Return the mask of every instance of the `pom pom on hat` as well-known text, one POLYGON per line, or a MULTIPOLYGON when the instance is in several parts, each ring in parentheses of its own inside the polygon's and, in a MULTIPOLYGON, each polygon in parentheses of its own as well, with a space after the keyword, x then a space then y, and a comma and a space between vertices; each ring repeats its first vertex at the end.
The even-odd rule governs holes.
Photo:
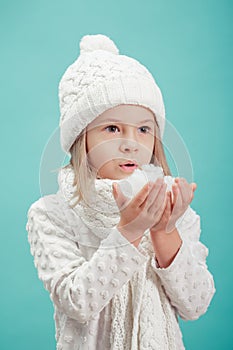
POLYGON ((117 47, 113 41, 107 36, 100 34, 83 36, 80 42, 80 55, 66 70, 61 79, 59 85, 60 125, 60 138, 62 149, 69 155, 72 144, 89 123, 105 111, 121 104, 128 104, 139 105, 150 109, 154 114, 160 130, 160 135, 162 138, 165 124, 165 110, 161 92, 152 75, 147 68, 135 59, 124 55, 120 55, 117 47))
POLYGON ((119 54, 119 50, 118 49, 112 40, 108 37, 104 35, 100 34, 95 34, 97 35, 86 35, 81 39, 80 44, 80 54, 86 53, 87 52, 91 52, 97 50, 105 50, 117 55, 119 54))

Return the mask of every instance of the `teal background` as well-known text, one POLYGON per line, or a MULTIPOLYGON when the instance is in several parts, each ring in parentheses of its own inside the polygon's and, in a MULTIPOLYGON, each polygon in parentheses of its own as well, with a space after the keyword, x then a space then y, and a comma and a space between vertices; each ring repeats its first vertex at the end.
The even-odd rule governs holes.
POLYGON ((181 322, 186 348, 190 350, 219 349, 233 349, 232 322, 233 303, 232 299, 232 248, 233 240, 231 220, 232 214, 231 198, 232 194, 232 80, 233 76, 232 23, 233 2, 224 0, 168 1, 122 1, 80 1, 30 0, 14 1, 0 1, 0 38, 1 52, 0 56, 1 92, 1 212, 1 291, 0 346, 2 350, 48 350, 55 349, 53 310, 49 297, 38 278, 29 249, 25 227, 27 210, 31 204, 41 196, 39 183, 40 161, 46 144, 57 127, 59 119, 58 83, 65 70, 78 56, 80 38, 86 34, 106 34, 112 38, 122 53, 136 58, 149 69, 156 79, 163 93, 167 118, 177 129, 184 141, 191 157, 195 181, 198 186, 193 203, 202 220, 202 240, 209 248, 208 266, 214 277, 217 291, 207 313, 197 321, 181 322))

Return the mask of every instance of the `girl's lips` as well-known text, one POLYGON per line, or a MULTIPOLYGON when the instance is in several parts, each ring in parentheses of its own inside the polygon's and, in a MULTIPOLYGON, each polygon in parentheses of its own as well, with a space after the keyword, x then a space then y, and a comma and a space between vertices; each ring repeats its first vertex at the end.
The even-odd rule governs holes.
POLYGON ((133 172, 138 166, 136 165, 127 166, 125 165, 120 165, 120 167, 124 172, 129 173, 133 172))

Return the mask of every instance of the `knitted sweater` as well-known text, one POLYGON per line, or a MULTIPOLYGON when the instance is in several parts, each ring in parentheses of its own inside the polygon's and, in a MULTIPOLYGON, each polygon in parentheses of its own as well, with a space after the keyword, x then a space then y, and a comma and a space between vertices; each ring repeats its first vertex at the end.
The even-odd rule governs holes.
POLYGON ((199 240, 200 232, 200 218, 190 206, 181 218, 175 223, 182 240, 182 244, 173 262, 166 268, 160 268, 157 264, 148 229, 137 249, 117 230, 116 225, 119 221, 119 214, 114 206, 115 201, 112 194, 111 182, 107 180, 96 180, 96 188, 95 207, 90 208, 80 204, 73 209, 68 205, 74 189, 72 185, 73 177, 73 168, 61 169, 59 175, 59 191, 55 194, 44 196, 30 206, 28 213, 28 221, 26 226, 31 250, 38 273, 54 304, 54 317, 56 329, 57 350, 158 350, 184 349, 177 316, 187 320, 194 320, 206 312, 215 291, 213 278, 206 265, 208 250, 199 240))

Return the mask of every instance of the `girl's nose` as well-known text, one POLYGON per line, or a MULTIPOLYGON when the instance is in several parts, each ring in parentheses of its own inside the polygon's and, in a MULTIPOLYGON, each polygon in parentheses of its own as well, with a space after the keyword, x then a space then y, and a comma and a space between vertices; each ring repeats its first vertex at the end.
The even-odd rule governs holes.
POLYGON ((137 151, 138 150, 138 146, 136 141, 127 139, 123 139, 120 145, 120 150, 125 153, 126 152, 128 153, 137 151))

